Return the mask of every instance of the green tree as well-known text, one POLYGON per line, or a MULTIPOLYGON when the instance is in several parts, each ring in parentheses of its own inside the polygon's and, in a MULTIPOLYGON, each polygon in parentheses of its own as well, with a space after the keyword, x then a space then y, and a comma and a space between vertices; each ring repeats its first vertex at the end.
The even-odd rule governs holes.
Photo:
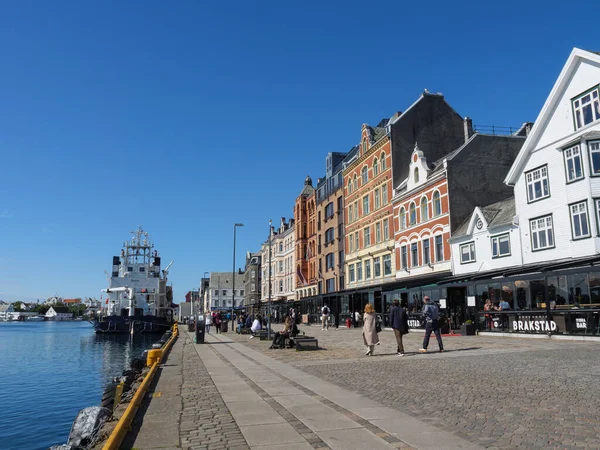
POLYGON ((20 311, 22 310, 22 306, 23 302, 21 301, 17 301, 13 303, 13 307, 15 311, 20 311))

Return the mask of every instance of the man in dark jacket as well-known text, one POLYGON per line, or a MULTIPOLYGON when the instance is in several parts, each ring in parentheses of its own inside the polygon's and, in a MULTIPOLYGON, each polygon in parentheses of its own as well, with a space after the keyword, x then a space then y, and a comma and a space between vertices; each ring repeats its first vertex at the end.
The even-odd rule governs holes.
POLYGON ((443 344, 439 326, 439 309, 437 305, 432 302, 428 296, 423 297, 424 304, 422 313, 426 323, 426 329, 423 344, 423 348, 419 349, 419 353, 426 353, 431 333, 433 331, 437 340, 440 352, 444 352, 443 344))
POLYGON ((393 306, 390 313, 390 321, 392 328, 393 328, 397 343, 397 351, 399 356, 404 356, 404 350, 402 338, 403 335, 408 333, 408 317, 405 309, 400 307, 398 299, 393 301, 393 306))

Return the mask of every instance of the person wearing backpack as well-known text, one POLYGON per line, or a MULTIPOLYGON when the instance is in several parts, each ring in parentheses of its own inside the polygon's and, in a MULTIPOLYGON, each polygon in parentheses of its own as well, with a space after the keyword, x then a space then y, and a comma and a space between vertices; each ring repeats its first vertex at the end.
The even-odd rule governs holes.
POLYGON ((324 304, 321 311, 322 315, 322 330, 328 330, 329 324, 329 320, 330 310, 326 303, 324 304))
POLYGON ((425 335, 423 342, 423 347, 418 351, 421 353, 426 353, 431 333, 433 331, 437 340, 440 352, 444 352, 444 349, 439 324, 439 309, 437 305, 432 302, 428 296, 423 297, 424 304, 422 313, 426 323, 425 335))

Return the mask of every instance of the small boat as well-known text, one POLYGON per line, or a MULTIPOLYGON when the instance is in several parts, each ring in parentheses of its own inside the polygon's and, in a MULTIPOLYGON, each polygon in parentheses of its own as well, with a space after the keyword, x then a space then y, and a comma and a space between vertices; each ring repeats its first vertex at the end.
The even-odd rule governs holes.
POLYGON ((45 316, 32 316, 27 318, 27 321, 38 322, 45 321, 45 316))

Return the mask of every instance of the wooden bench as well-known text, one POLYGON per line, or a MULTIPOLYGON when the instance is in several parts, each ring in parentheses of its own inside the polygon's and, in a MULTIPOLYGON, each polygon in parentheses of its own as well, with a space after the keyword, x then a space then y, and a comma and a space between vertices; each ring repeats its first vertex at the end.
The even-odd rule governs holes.
POLYGON ((311 337, 295 337, 294 340, 294 344, 296 351, 313 350, 318 350, 319 348, 318 343, 318 339, 311 337))
POLYGON ((242 327, 241 329, 240 327, 240 333, 238 334, 244 335, 251 334, 251 328, 246 327, 242 327))

